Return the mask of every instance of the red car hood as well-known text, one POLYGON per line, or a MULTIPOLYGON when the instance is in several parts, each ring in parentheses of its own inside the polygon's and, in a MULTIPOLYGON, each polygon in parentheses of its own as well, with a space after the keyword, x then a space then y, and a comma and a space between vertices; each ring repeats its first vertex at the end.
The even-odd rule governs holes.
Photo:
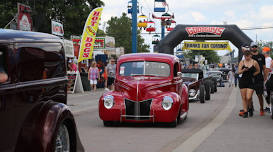
MULTIPOLYGON (((123 94, 125 98, 135 101, 141 101, 153 98, 159 95, 163 92, 162 90, 164 87, 167 87, 172 84, 170 80, 162 79, 161 78, 159 82, 159 79, 151 77, 130 77, 117 81, 117 85, 119 85, 120 89, 120 90, 123 94)), ((167 88, 163 89, 165 90, 167 88)))

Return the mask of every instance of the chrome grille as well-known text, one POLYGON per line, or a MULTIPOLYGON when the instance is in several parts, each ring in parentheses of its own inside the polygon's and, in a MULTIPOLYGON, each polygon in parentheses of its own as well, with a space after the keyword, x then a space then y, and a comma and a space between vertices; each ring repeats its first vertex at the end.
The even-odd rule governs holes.
POLYGON ((150 119, 150 109, 152 101, 152 99, 150 99, 142 101, 135 101, 127 99, 125 99, 126 113, 126 119, 144 120, 150 119), (148 117, 145 117, 146 116, 148 117))

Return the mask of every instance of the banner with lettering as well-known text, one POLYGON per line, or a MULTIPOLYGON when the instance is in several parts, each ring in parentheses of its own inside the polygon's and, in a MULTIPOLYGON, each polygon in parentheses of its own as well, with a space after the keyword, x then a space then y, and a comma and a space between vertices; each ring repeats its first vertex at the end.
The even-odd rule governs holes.
POLYGON ((230 52, 232 51, 230 47, 229 42, 184 42, 184 45, 182 49, 185 50, 229 50, 230 52))
POLYGON ((63 25, 61 23, 51 20, 51 22, 52 34, 59 36, 63 36, 64 34, 63 25))
POLYGON ((89 15, 85 24, 81 40, 80 51, 78 58, 78 62, 83 61, 81 60, 91 59, 94 47, 95 40, 96 34, 99 24, 99 23, 101 16, 103 8, 99 7, 100 8, 95 8, 89 15))
POLYGON ((24 4, 18 3, 17 4, 18 9, 17 22, 17 29, 25 31, 32 31, 32 22, 31 13, 32 11, 30 6, 24 4))

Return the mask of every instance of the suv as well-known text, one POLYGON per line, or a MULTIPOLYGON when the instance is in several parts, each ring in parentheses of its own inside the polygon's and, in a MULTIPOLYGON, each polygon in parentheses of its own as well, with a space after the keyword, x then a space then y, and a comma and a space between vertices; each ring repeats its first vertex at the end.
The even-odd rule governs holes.
POLYGON ((74 118, 67 105, 67 86, 66 65, 63 44, 62 40, 55 36, 49 34, 34 32, 27 32, 11 30, 0 30, 0 45, 1 63, 0 67, 5 70, 9 80, 0 84, 0 134, 1 136, 0 151, 29 151, 42 152, 65 151, 73 152, 80 151, 84 151, 78 135, 74 118))
POLYGON ((131 122, 138 123, 149 122, 153 123, 162 122, 174 127, 182 120, 187 119, 188 108, 189 108, 187 87, 182 82, 180 63, 178 58, 174 56, 165 54, 141 53, 136 54, 129 54, 121 56, 117 62, 115 86, 115 90, 110 92, 104 93, 99 100, 99 117, 103 120, 105 127, 120 122, 131 122))

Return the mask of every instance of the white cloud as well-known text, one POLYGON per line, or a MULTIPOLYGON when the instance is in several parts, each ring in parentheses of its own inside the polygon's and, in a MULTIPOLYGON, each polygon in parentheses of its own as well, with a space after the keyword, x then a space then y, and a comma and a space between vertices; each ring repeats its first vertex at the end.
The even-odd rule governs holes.
POLYGON ((226 16, 226 17, 230 18, 234 18, 235 16, 235 12, 231 10, 227 10, 229 11, 225 11, 224 13, 226 16))
POLYGON ((253 23, 254 25, 253 21, 252 21, 248 19, 241 19, 243 20, 238 20, 230 24, 235 24, 240 28, 246 28, 253 27, 253 23))
POLYGON ((220 7, 227 6, 234 3, 235 2, 237 3, 243 0, 182 0, 184 1, 178 0, 173 0, 169 2, 173 4, 170 5, 177 8, 196 8, 198 9, 209 8, 213 10, 215 8, 220 7))
POLYGON ((191 12, 191 14, 195 21, 198 22, 205 20, 206 18, 204 15, 199 12, 191 12))
POLYGON ((273 12, 273 5, 270 6, 266 5, 267 6, 263 6, 260 8, 259 17, 263 18, 263 19, 272 21, 273 19, 273 14, 272 16, 273 12))
POLYGON ((126 0, 119 0, 119 3, 116 2, 112 0, 102 0, 105 4, 102 15, 102 22, 103 22, 107 21, 111 19, 111 17, 116 17, 114 16, 120 17, 122 14, 122 12, 127 12, 127 5, 128 1, 126 0))

